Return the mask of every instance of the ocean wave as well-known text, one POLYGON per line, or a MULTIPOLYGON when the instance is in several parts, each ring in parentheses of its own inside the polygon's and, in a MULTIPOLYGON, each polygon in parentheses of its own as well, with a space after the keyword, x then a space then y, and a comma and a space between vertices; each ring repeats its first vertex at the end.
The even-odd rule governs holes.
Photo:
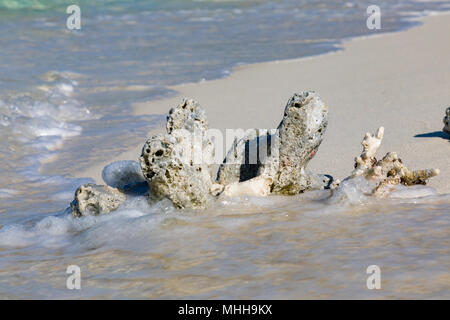
POLYGON ((0 99, 0 132, 12 132, 22 142, 29 142, 37 148, 52 150, 60 143, 61 138, 71 137, 81 134, 82 126, 70 122, 92 119, 95 118, 91 113, 89 109, 72 96, 76 82, 70 81, 56 83, 52 85, 45 85, 37 87, 39 92, 16 95, 0 99), (42 141, 42 137, 53 137, 55 140, 48 139, 42 141))

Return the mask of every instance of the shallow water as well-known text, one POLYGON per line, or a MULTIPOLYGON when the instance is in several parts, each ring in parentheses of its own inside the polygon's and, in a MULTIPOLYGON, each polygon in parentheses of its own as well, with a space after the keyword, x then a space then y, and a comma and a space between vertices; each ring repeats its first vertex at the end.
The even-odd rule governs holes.
POLYGON ((166 201, 149 206, 143 197, 131 200, 121 210, 106 216, 74 218, 68 213, 30 220, 25 223, 6 225, 0 231, 0 296, 10 298, 226 298, 234 299, 257 298, 450 298, 450 218, 450 196, 430 195, 422 198, 377 200, 354 198, 344 201, 337 195, 331 197, 328 190, 294 197, 234 198, 215 203, 207 210, 193 212, 176 210, 166 201), (67 290, 65 270, 70 264, 81 267, 81 290, 67 290), (368 290, 366 268, 371 265, 378 265, 381 270, 381 290, 368 290))
MULTIPOLYGON (((130 116, 130 103, 171 95, 168 85, 227 76, 232 67, 239 64, 301 57, 338 50, 340 41, 345 38, 370 34, 365 25, 367 3, 336 0, 331 2, 282 0, 214 1, 175 0, 167 1, 79 1, 82 12, 82 30, 67 31, 65 9, 70 3, 64 0, 0 0, 0 298, 75 298, 172 297, 244 298, 449 297, 449 195, 427 195, 420 191, 416 200, 368 200, 349 189, 350 202, 335 195, 331 200, 310 199, 327 197, 328 193, 305 195, 292 198, 234 199, 228 203, 219 203, 202 212, 179 212, 164 201, 150 206, 142 199, 135 199, 120 211, 104 217, 75 219, 64 212, 78 186, 93 181, 89 177, 75 180, 74 173, 118 155, 129 146, 145 140, 148 130, 163 125, 164 115, 130 116), (383 289, 375 292, 366 289, 366 267, 372 264, 380 265, 382 272, 383 289), (65 286, 67 265, 78 264, 82 270, 82 291, 69 291, 65 286)), ((433 11, 449 10, 449 2, 388 1, 382 3, 382 33, 399 30, 418 24, 414 19, 433 11)))

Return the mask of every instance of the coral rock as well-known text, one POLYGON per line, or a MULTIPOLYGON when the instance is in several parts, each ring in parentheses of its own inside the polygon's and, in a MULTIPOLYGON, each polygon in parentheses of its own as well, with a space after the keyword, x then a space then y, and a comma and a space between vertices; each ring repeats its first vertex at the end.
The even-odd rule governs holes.
POLYGON ((175 130, 184 129, 190 132, 195 132, 193 131, 198 130, 204 131, 208 129, 208 123, 205 111, 199 104, 199 103, 191 99, 184 99, 181 104, 174 108, 170 109, 166 125, 167 133, 170 134, 175 130))
POLYGON ((99 215, 109 213, 117 209, 126 199, 126 195, 119 191, 118 189, 107 186, 88 184, 79 187, 75 193, 75 198, 71 205, 73 215, 78 217, 82 216, 99 215))
POLYGON ((167 134, 156 135, 149 139, 144 145, 140 159, 141 168, 150 188, 150 196, 154 199, 168 198, 179 208, 203 208, 209 199, 212 185, 212 166, 214 158, 214 146, 212 141, 203 134, 207 128, 207 121, 204 110, 193 100, 184 100, 180 105, 170 110, 167 123, 167 134))
POLYGON ((279 156, 279 168, 274 181, 272 192, 284 194, 296 194, 308 190, 309 186, 302 183, 303 170, 316 153, 322 141, 328 122, 328 110, 317 94, 313 92, 303 92, 302 94, 293 96, 287 104, 282 122, 278 128, 279 132, 280 147, 279 156))
POLYGON ((305 173, 305 168, 310 160, 314 157, 322 141, 328 122, 328 110, 317 94, 313 92, 303 92, 292 96, 289 100, 285 109, 283 118, 275 133, 264 130, 253 130, 240 140, 235 142, 225 158, 224 162, 219 169, 218 182, 225 185, 234 182, 245 181, 264 174, 273 179, 271 189, 272 193, 283 194, 297 194, 313 188, 323 188, 330 183, 327 179, 324 184, 316 185, 319 180, 316 176, 308 177, 305 173), (256 161, 250 162, 249 150, 258 150, 256 161), (266 146, 267 154, 259 151, 262 143, 266 146), (257 148, 252 148, 251 144, 256 144, 257 148))

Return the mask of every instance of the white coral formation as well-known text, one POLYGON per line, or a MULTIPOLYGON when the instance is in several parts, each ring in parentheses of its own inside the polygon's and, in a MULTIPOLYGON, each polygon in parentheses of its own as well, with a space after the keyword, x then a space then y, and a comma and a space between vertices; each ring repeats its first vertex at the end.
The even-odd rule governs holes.
POLYGON ((354 176, 358 176, 364 174, 368 169, 372 168, 376 161, 375 156, 377 151, 381 145, 382 140, 384 135, 384 128, 380 127, 377 131, 377 133, 373 135, 367 132, 362 142, 363 150, 360 156, 355 158, 355 169, 352 174, 354 176))
POLYGON ((141 169, 148 183, 152 199, 169 198, 177 208, 203 208, 208 202, 213 181, 211 169, 214 158, 214 146, 210 138, 205 135, 208 125, 205 113, 198 103, 193 100, 184 100, 180 105, 170 110, 167 120, 167 133, 153 136, 144 145, 140 159, 141 169))
POLYGON ((449 106, 446 110, 446 114, 443 119, 444 125, 443 131, 444 131, 450 134, 450 108, 449 106))
POLYGON ((375 158, 376 153, 380 146, 384 133, 384 128, 380 127, 375 135, 367 133, 362 141, 363 151, 360 156, 355 158, 355 168, 351 176, 345 179, 344 181, 358 177, 363 177, 375 184, 370 194, 380 197, 386 196, 392 190, 394 186, 401 184, 408 186, 420 184, 426 184, 427 180, 439 174, 439 169, 432 169, 412 171, 405 166, 402 161, 395 152, 389 152, 380 161, 375 158))

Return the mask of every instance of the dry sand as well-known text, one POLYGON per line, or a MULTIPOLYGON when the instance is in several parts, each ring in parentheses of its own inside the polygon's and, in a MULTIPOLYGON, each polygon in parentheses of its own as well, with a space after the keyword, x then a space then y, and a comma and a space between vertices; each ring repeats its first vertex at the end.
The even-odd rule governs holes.
MULTIPOLYGON (((325 173, 341 180, 353 170, 353 158, 361 152, 360 142, 367 131, 374 132, 380 126, 385 126, 385 137, 378 156, 382 156, 389 151, 397 151, 405 164, 413 169, 438 168, 442 171, 439 177, 432 178, 430 185, 442 193, 450 193, 450 139, 442 133, 444 112, 450 101, 450 14, 424 18, 424 24, 404 32, 387 34, 378 37, 360 38, 343 42, 344 50, 316 57, 248 65, 234 69, 232 75, 224 79, 171 87, 179 93, 174 97, 135 105, 134 112, 138 114, 164 114, 184 97, 195 98, 206 110, 211 127, 223 130, 227 128, 276 128, 281 119, 286 102, 293 93, 308 90, 315 90, 329 107, 329 126, 322 145, 308 168, 318 173, 325 173)), ((114 160, 130 159, 137 160, 146 138, 142 137, 134 146, 114 160)), ((98 183, 102 183, 101 172, 106 163, 100 163, 77 176, 94 178, 98 183)))

